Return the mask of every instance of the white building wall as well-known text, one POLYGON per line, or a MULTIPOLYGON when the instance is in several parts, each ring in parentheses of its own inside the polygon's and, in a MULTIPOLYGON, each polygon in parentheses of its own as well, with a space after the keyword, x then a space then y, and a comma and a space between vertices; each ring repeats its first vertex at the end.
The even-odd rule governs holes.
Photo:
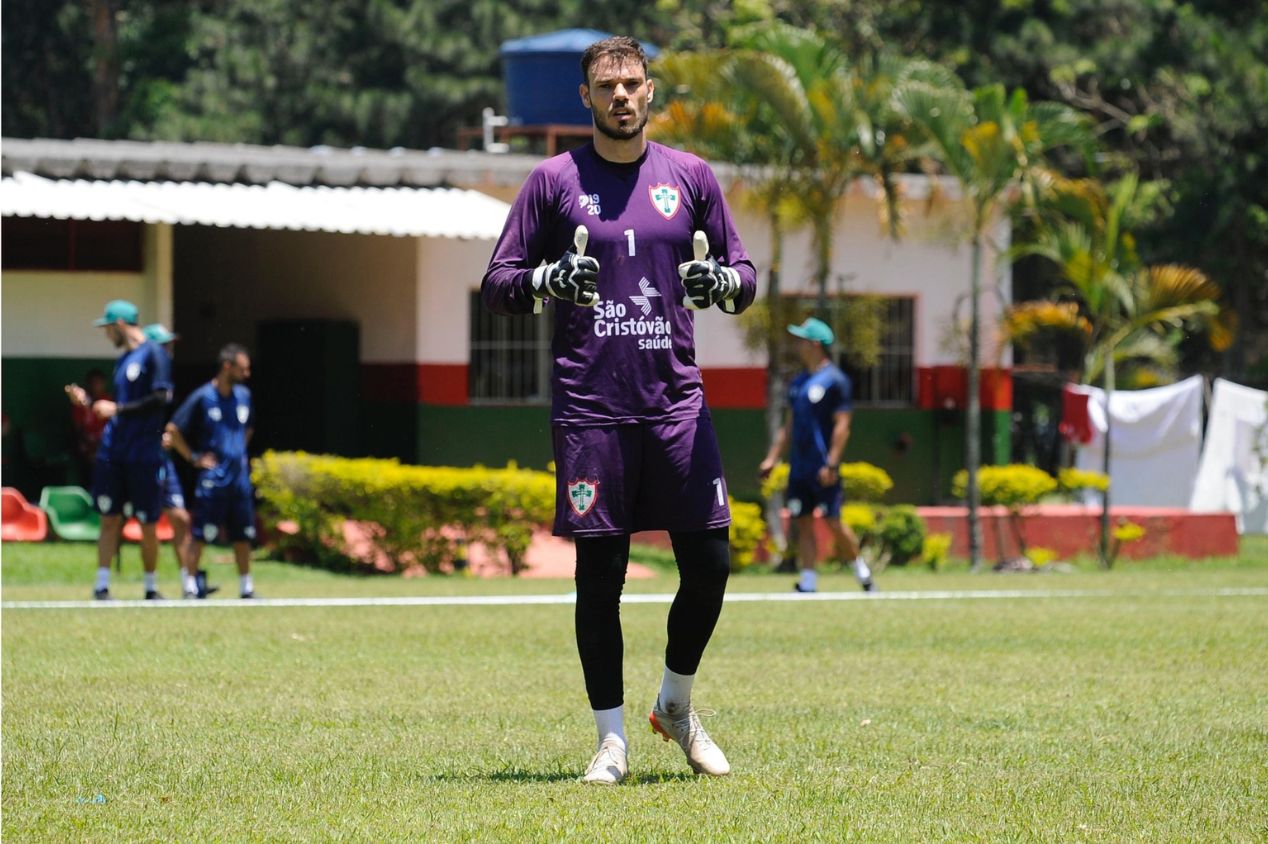
POLYGON ((143 269, 141 273, 97 272, 4 271, 0 290, 0 352, 7 357, 46 358, 108 358, 117 355, 100 330, 91 323, 102 315, 105 303, 113 299, 125 299, 138 306, 141 323, 160 322, 170 323, 172 318, 171 249, 171 227, 166 225, 146 225, 143 235, 143 269))
POLYGON ((416 331, 415 238, 306 232, 190 227, 177 230, 175 244, 176 329, 182 336, 179 353, 188 359, 211 360, 226 341, 254 343, 257 323, 263 319, 337 319, 359 323, 362 362, 414 362, 416 331))

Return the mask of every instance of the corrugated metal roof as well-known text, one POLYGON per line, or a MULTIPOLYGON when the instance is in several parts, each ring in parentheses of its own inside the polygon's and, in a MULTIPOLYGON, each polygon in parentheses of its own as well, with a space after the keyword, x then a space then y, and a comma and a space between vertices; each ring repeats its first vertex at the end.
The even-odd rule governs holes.
POLYGON ((541 157, 444 150, 419 150, 316 147, 312 148, 190 142, 29 139, 5 138, 0 141, 0 154, 4 176, 23 171, 57 179, 83 178, 104 180, 187 181, 265 184, 276 181, 294 185, 438 187, 452 185, 492 185, 517 188, 541 157))
POLYGON ((263 185, 221 184, 194 182, 48 179, 28 172, 16 172, 0 182, 0 212, 7 216, 89 220, 128 220, 138 222, 205 225, 239 228, 283 229, 405 236, 424 236, 495 240, 499 236, 510 205, 476 191, 448 188, 347 188, 320 186, 297 187, 276 181, 263 185))

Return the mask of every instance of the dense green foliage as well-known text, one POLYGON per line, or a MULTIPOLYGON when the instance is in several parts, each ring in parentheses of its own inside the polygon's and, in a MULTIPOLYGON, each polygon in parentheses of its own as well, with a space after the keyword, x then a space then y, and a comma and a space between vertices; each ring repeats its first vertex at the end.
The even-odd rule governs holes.
MULTIPOLYGON (((821 31, 861 63, 888 52, 934 60, 956 70, 970 89, 991 83, 1076 107, 1093 117, 1107 173, 1135 171, 1157 186, 1161 201, 1139 232, 1142 262, 1192 264, 1222 286, 1243 327, 1225 357, 1225 373, 1248 380, 1268 380, 1268 351, 1261 330, 1268 321, 1268 157, 1263 152, 1268 120, 1268 9, 1263 2, 1148 0, 987 0, 915 2, 911 0, 748 0, 732 3, 691 0, 583 4, 575 0, 393 0, 310 2, 295 0, 10 0, 2 6, 4 132, 11 137, 109 137, 418 148, 453 145, 458 127, 477 125, 483 106, 503 107, 498 47, 506 39, 574 26, 628 32, 672 50, 721 49, 757 25, 776 20, 821 31)), ((1017 274, 1019 300, 1044 294, 1050 280, 1041 268, 1017 274)), ((1184 349, 1190 363, 1211 362, 1209 346, 1194 343, 1184 349)))

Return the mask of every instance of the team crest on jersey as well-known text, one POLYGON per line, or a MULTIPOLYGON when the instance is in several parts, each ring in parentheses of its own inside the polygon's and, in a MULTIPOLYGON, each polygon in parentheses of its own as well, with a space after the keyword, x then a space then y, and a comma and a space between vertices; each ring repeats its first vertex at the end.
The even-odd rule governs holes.
POLYGON ((208 417, 214 421, 221 421, 222 415, 220 408, 216 406, 213 406, 208 409, 208 417))
POLYGON ((249 407, 239 404, 236 410, 238 421, 244 425, 247 423, 249 416, 249 407))
POLYGON ((825 387, 816 384, 811 386, 807 392, 807 397, 812 404, 817 404, 822 400, 826 393, 825 387))
POLYGON ((125 375, 128 381, 135 381, 141 373, 142 368, 140 363, 136 362, 130 362, 126 368, 125 375))
POLYGON ((593 507, 597 501, 600 483, 596 480, 580 479, 567 484, 567 496, 571 507, 578 516, 585 516, 593 507))
POLYGON ((667 220, 672 220, 680 208, 680 191, 678 187, 661 183, 654 186, 649 187, 649 197, 654 208, 667 220))

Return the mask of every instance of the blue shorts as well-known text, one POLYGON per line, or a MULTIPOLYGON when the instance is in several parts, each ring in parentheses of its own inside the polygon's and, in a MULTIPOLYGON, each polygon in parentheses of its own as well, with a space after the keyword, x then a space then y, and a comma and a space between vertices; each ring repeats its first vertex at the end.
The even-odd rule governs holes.
POLYGON ((835 517, 839 516, 843 499, 843 489, 839 479, 826 487, 821 485, 816 477, 804 478, 789 478, 786 496, 786 505, 792 518, 811 515, 815 512, 824 517, 835 517))
POLYGON ((557 495, 554 534, 560 536, 611 536, 647 530, 690 532, 728 526, 731 520, 721 458, 710 417, 702 416, 689 420, 596 427, 553 427, 557 495))
POLYGON ((239 542, 251 542, 256 536, 253 496, 249 491, 227 491, 212 495, 196 494, 191 516, 193 537, 199 542, 214 543, 218 541, 239 542))
POLYGON ((125 505, 131 505, 131 512, 141 524, 156 522, 161 515, 164 483, 166 471, 162 462, 147 463, 119 462, 97 459, 93 473, 92 496, 98 512, 105 516, 123 515, 125 505))
POLYGON ((163 490, 162 510, 185 509, 185 502, 182 489, 172 460, 168 458, 165 464, 165 474, 163 490))

